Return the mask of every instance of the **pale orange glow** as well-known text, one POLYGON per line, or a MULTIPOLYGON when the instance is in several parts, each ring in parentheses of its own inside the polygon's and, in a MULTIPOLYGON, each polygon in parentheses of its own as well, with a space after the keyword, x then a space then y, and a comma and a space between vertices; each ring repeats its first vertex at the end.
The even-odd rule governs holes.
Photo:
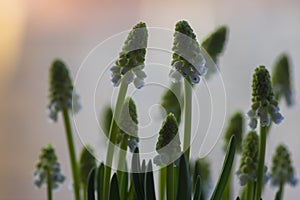
POLYGON ((1 1, 0 6, 0 35, 1 33, 0 42, 0 88, 5 88, 5 83, 9 80, 16 69, 16 63, 18 62, 20 50, 22 39, 24 23, 25 19, 24 6, 21 0, 7 0, 5 1, 1 1))

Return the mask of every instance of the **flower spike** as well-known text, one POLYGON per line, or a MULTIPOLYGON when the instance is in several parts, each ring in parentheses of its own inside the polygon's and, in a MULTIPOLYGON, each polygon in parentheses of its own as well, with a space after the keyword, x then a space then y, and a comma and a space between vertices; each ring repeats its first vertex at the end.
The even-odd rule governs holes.
POLYGON ((128 84, 134 82, 135 87, 139 89, 144 86, 144 80, 146 76, 145 72, 143 71, 144 67, 148 36, 146 24, 141 22, 134 26, 132 30, 128 35, 118 59, 115 63, 115 65, 110 69, 111 73, 111 81, 115 87, 119 86, 121 79, 124 78, 124 81, 128 84))
POLYGON ((279 111, 278 103, 274 95, 271 82, 271 78, 269 73, 267 69, 263 66, 258 66, 255 70, 253 77, 252 84, 252 103, 251 110, 247 114, 250 119, 249 125, 251 129, 255 129, 257 125, 258 119, 260 120, 260 125, 263 127, 269 127, 271 120, 276 124, 280 124, 283 119, 283 117, 279 111))
POLYGON ((243 134, 244 130, 244 118, 242 113, 240 112, 236 112, 230 119, 230 120, 229 124, 225 133, 224 139, 225 141, 224 146, 224 150, 226 150, 226 148, 229 143, 230 139, 232 135, 235 135, 236 140, 237 144, 237 150, 240 151, 241 151, 241 147, 243 134))
POLYGON ((188 80, 193 84, 196 84, 200 82, 200 76, 204 76, 208 70, 205 65, 206 61, 204 57, 201 52, 200 46, 196 40, 196 36, 193 31, 189 24, 185 21, 179 21, 176 25, 175 29, 174 38, 173 48, 172 49, 174 53, 173 54, 172 66, 175 68, 171 70, 169 75, 172 80, 176 82, 180 81, 181 75, 188 80))
POLYGON ((72 82, 70 77, 69 72, 66 66, 62 61, 58 60, 54 60, 51 66, 50 71, 50 75, 49 77, 50 81, 49 98, 50 102, 48 106, 50 119, 54 121, 55 122, 57 121, 58 113, 64 108, 71 109, 73 108, 73 113, 76 113, 80 110, 81 106, 79 102, 79 97, 74 91, 72 82), (72 94, 73 96, 73 107, 72 106, 72 94))
POLYGON ((51 184, 52 188, 54 189, 58 188, 60 184, 64 182, 65 178, 65 177, 61 172, 60 165, 58 161, 57 162, 57 157, 55 153, 55 151, 52 145, 50 143, 42 148, 42 150, 40 157, 39 155, 40 160, 36 166, 36 170, 34 173, 35 180, 34 181, 35 186, 39 187, 39 188, 45 184, 51 184), (51 183, 48 182, 47 178, 47 174, 50 175, 50 179, 51 183))
POLYGON ((275 64, 272 75, 272 82, 275 95, 275 96, 278 100, 279 101, 282 97, 285 99, 286 103, 288 106, 292 106, 294 103, 293 95, 292 91, 290 70, 290 64, 288 56, 286 54, 282 54, 278 59, 275 64))
POLYGON ((237 175, 242 186, 246 185, 249 181, 255 181, 257 175, 256 174, 258 162, 258 151, 259 141, 257 133, 254 131, 250 131, 247 135, 243 143, 242 154, 239 168, 237 172, 237 175))
POLYGON ((175 117, 173 113, 170 113, 166 118, 159 133, 159 137, 156 146, 156 151, 157 151, 159 155, 155 157, 153 162, 158 165, 165 165, 174 160, 179 156, 181 152, 180 141, 178 131, 178 125, 175 117))
POLYGON ((203 47, 212 58, 215 61, 213 62, 217 62, 219 55, 223 52, 225 45, 227 36, 228 28, 225 26, 221 26, 218 28, 202 42, 201 46, 203 47))
POLYGON ((279 145, 277 148, 272 160, 271 177, 271 182, 273 186, 288 183, 294 186, 296 185, 298 181, 297 180, 295 176, 294 167, 293 169, 292 162, 290 157, 290 153, 287 148, 283 145, 279 145))

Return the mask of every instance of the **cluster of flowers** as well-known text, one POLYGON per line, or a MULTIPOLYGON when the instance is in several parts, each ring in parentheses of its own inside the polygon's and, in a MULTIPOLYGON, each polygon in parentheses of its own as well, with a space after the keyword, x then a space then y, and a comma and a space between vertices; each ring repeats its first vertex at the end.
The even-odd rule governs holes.
POLYGON ((65 177, 61 172, 60 164, 58 163, 56 155, 53 146, 49 144, 44 147, 40 156, 40 160, 36 166, 37 169, 34 173, 34 182, 35 186, 40 187, 43 185, 48 183, 47 178, 48 174, 50 177, 53 190, 54 189, 58 188, 59 184, 63 183, 65 179, 65 177))
POLYGON ((58 60, 54 60, 51 66, 50 73, 50 90, 49 88, 50 93, 49 97, 50 101, 49 106, 48 104, 49 117, 52 121, 56 122, 57 121, 58 113, 64 109, 72 109, 73 113, 77 114, 81 108, 81 106, 79 100, 79 95, 75 93, 71 79, 69 75, 69 72, 66 66, 62 61, 58 60), (73 98, 72 100, 72 96, 73 94, 73 98))
POLYGON ((143 71, 147 44, 148 35, 146 27, 146 24, 141 22, 134 26, 132 30, 128 35, 118 59, 115 63, 115 65, 110 69, 111 73, 111 81, 115 87, 119 86, 122 78, 124 78, 124 82, 128 84, 134 82, 135 87, 139 89, 144 86, 144 80, 146 76, 145 72, 143 71))
POLYGON ((200 46, 196 39, 196 35, 194 34, 192 29, 189 24, 185 21, 181 21, 176 24, 174 36, 174 41, 172 51, 173 49, 173 59, 171 64, 175 68, 170 71, 169 76, 173 82, 179 82, 182 76, 188 80, 193 84, 196 84, 200 82, 200 76, 204 76, 207 72, 206 61, 201 51, 200 46))
POLYGON ((247 114, 250 119, 249 125, 251 129, 255 129, 257 127, 258 119, 260 120, 260 125, 263 127, 267 127, 270 125, 271 119, 275 124, 279 124, 283 120, 283 116, 281 115, 277 100, 275 98, 273 91, 269 71, 263 66, 259 66, 261 67, 256 68, 253 76, 252 89, 252 101, 251 110, 247 114))

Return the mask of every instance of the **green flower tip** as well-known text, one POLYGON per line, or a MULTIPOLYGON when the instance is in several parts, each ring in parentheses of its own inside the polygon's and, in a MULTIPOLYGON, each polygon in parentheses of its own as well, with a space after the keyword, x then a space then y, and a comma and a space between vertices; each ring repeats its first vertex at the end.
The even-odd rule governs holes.
POLYGON ((273 157, 272 161, 271 176, 270 174, 272 186, 273 185, 278 185, 288 183, 294 186, 298 183, 297 179, 295 176, 295 172, 293 167, 292 164, 290 153, 286 147, 285 146, 281 144, 276 149, 276 151, 273 157))
POLYGON ((108 105, 103 109, 103 112, 101 112, 101 118, 102 126, 101 126, 103 130, 103 131, 107 138, 109 137, 109 132, 112 120, 113 114, 112 108, 108 105))
POLYGON ((53 190, 54 189, 58 188, 60 184, 64 182, 65 178, 65 177, 61 172, 60 164, 59 163, 53 147, 50 143, 42 148, 41 153, 39 157, 39 161, 36 166, 36 169, 34 173, 34 185, 40 188, 43 184, 48 184, 48 177, 46 176, 50 175, 50 179, 52 186, 53 190))
POLYGON ((179 21, 175 27, 173 47, 172 49, 174 53, 173 52, 173 57, 172 64, 173 68, 170 72, 169 76, 173 82, 179 82, 182 76, 192 84, 196 84, 200 82, 200 76, 204 76, 207 72, 206 61, 201 51, 200 46, 196 39, 196 36, 187 21, 179 21))
POLYGON ((234 113, 230 119, 229 124, 226 130, 224 138, 225 143, 224 144, 224 149, 225 151, 232 135, 235 135, 236 140, 237 144, 237 150, 240 151, 241 151, 241 145, 243 136, 244 128, 244 120, 243 113, 241 112, 236 112, 235 115, 234 113))
POLYGON ((268 71, 264 66, 259 66, 261 67, 256 68, 253 76, 252 85, 252 103, 251 110, 247 113, 250 119, 249 125, 251 129, 255 129, 257 125, 257 119, 261 120, 260 121, 260 125, 267 128, 270 124, 271 119, 275 124, 279 124, 283 120, 283 116, 281 115, 277 100, 275 99, 272 87, 270 75, 268 71))
POLYGON ((144 70, 143 72, 145 59, 147 45, 148 35, 146 24, 141 22, 134 26, 132 30, 128 35, 118 59, 115 63, 115 65, 110 69, 111 73, 111 81, 115 87, 119 86, 122 78, 124 77, 125 83, 129 84, 132 82, 134 82, 135 87, 139 89, 144 86, 144 80, 146 77, 144 70))
POLYGON ((81 153, 79 167, 80 165, 80 173, 81 183, 84 185, 88 184, 87 183, 89 174, 91 170, 95 167, 96 167, 96 160, 94 156, 93 155, 93 149, 91 146, 87 145, 82 148, 82 152, 81 153))
POLYGON ((272 80, 274 92, 277 99, 279 100, 283 97, 285 99, 286 103, 288 106, 292 106, 294 103, 294 99, 292 91, 291 82, 290 63, 288 56, 289 55, 283 54, 277 59, 277 60, 274 66, 272 76, 272 80))
POLYGON ((163 123, 161 130, 159 132, 159 136, 158 141, 156 145, 156 151, 157 151, 159 155, 155 157, 153 162, 158 165, 162 165, 167 164, 175 159, 179 156, 181 152, 180 141, 178 131, 178 125, 175 117, 173 113, 168 114, 168 115, 163 123))
POLYGON ((250 181, 254 181, 256 178, 256 174, 258 163, 258 157, 259 139, 257 133, 254 131, 252 131, 247 134, 245 139, 243 143, 242 153, 239 168, 237 172, 238 177, 241 185, 243 186, 247 184, 249 180, 250 181))
POLYGON ((223 52, 227 38, 228 28, 225 26, 221 26, 218 28, 203 41, 201 45, 207 52, 215 62, 217 62, 218 56, 223 52))
POLYGON ((128 144, 131 150, 133 151, 138 145, 139 140, 138 137, 138 121, 136 105, 133 99, 129 97, 127 97, 122 108, 122 110, 120 115, 119 124, 118 123, 120 130, 120 137, 119 135, 120 140, 124 139, 128 139, 128 144))
POLYGON ((50 84, 49 93, 49 101, 50 101, 48 106, 49 114, 49 118, 54 121, 56 122, 57 120, 58 113, 64 109, 65 108, 69 109, 73 109, 73 113, 77 113, 81 108, 79 101, 79 97, 74 91, 74 95, 73 92, 73 85, 70 77, 69 72, 66 66, 62 61, 58 60, 54 60, 52 63, 49 74, 49 80, 50 84), (72 96, 73 94, 73 98, 72 100, 72 96), (73 101, 73 106, 72 104, 73 101))

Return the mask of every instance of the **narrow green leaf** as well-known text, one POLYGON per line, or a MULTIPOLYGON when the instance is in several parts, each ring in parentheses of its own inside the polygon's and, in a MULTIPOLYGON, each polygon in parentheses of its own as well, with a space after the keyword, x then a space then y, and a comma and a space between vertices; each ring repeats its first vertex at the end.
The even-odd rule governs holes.
POLYGON ((201 180, 199 175, 198 174, 196 181, 196 183, 194 187, 194 196, 193 200, 200 200, 201 198, 201 180))
POLYGON ((93 168, 89 174, 88 178, 87 189, 87 194, 83 194, 86 195, 87 195, 87 200, 95 200, 95 176, 96 168, 93 168))
POLYGON ((103 200, 103 188, 104 172, 104 164, 102 163, 100 163, 99 168, 98 166, 96 177, 96 181, 94 182, 96 182, 97 198, 99 200, 103 200))
POLYGON ((175 187, 174 192, 174 197, 176 197, 177 192, 176 188, 177 190, 178 184, 178 176, 179 170, 178 166, 174 165, 174 170, 173 168, 174 172, 174 179, 173 177, 174 181, 174 189, 175 187))
POLYGON ((185 154, 182 154, 179 161, 179 166, 178 179, 177 196, 177 200, 191 200, 191 182, 190 178, 189 165, 186 159, 185 154))
POLYGON ((146 172, 145 174, 146 170, 146 162, 144 159, 142 162, 140 174, 140 181, 143 185, 142 186, 144 187, 146 172))
POLYGON ((155 193, 155 188, 153 175, 152 168, 152 164, 151 159, 148 164, 147 170, 145 178, 145 200, 156 200, 155 193))
POLYGON ((112 178, 111 181, 109 195, 109 200, 120 200, 118 181, 116 173, 114 173, 112 178))
POLYGON ((122 171, 121 173, 120 171, 122 178, 120 184, 120 196, 121 200, 125 200, 127 199, 128 191, 128 173, 126 171, 122 171))
POLYGON ((133 155, 132 162, 132 177, 134 185, 135 192, 137 199, 139 199, 143 200, 144 198, 144 189, 142 181, 141 183, 140 175, 141 177, 140 172, 141 172, 140 165, 139 152, 138 148, 136 148, 133 155))
POLYGON ((222 198, 223 193, 227 183, 228 179, 230 175, 231 170, 233 163, 235 155, 236 145, 236 140, 234 135, 233 135, 230 140, 229 144, 227 148, 226 156, 224 160, 222 170, 220 175, 216 186, 212 195, 211 200, 221 200, 222 198))
POLYGON ((134 185, 132 181, 131 182, 129 190, 128 195, 128 196, 127 200, 135 200, 136 198, 135 199, 135 194, 134 185))

